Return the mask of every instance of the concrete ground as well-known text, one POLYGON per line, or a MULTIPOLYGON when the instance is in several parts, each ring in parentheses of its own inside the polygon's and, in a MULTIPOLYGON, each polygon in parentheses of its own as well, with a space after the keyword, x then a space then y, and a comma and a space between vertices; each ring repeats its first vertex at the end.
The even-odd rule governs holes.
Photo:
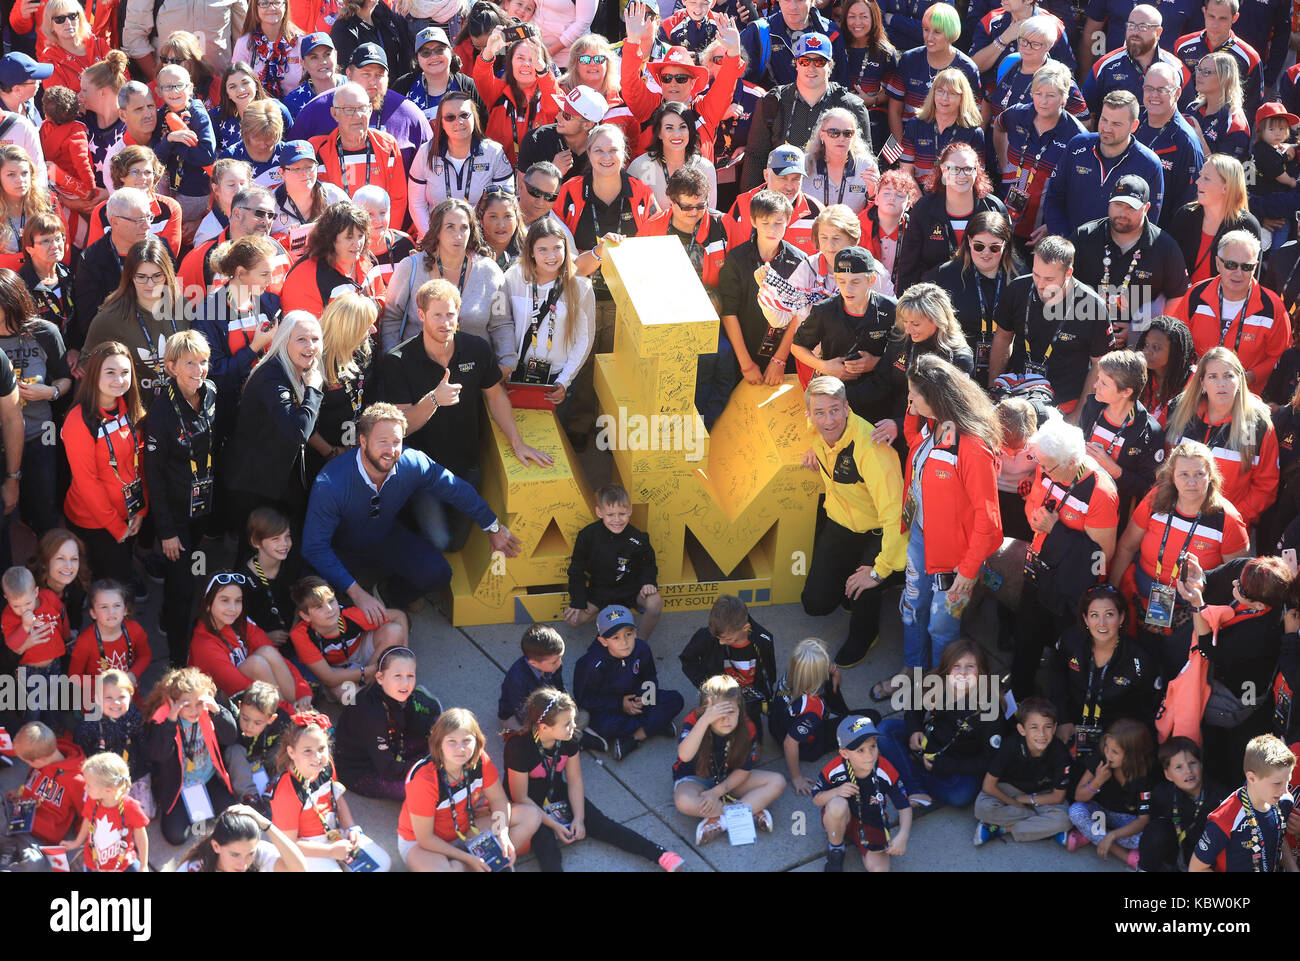
MULTIPOLYGON (((723 837, 697 851, 693 845, 695 822, 673 809, 671 771, 676 747, 668 739, 653 739, 624 761, 587 752, 582 759, 588 796, 609 816, 684 856, 691 871, 821 871, 824 862, 825 838, 812 800, 787 791, 772 808, 776 829, 773 835, 760 834, 756 844, 732 849, 723 837)), ((412 619, 412 645, 420 659, 418 679, 446 705, 473 709, 489 733, 489 754, 498 762, 502 756, 501 740, 495 731, 495 712, 500 682, 506 668, 519 656, 520 624, 454 628, 431 605, 412 619)), ((976 849, 972 844, 974 820, 970 810, 946 808, 917 819, 906 854, 891 863, 897 871, 1125 871, 1122 862, 1100 860, 1091 848, 1071 854, 1051 841, 1020 845, 1000 838, 976 849)), ((775 636, 778 667, 783 670, 794 644, 808 635, 823 637, 833 654, 847 629, 848 615, 842 611, 824 619, 809 619, 797 605, 754 608, 753 615, 775 636)), ((868 690, 874 682, 891 675, 901 663, 901 629, 896 603, 887 603, 880 639, 864 663, 844 673, 845 698, 851 707, 870 705, 868 690)), ((652 640, 662 686, 682 691, 690 708, 696 702, 676 657, 691 634, 706 621, 703 613, 665 614, 652 640)), ((572 871, 646 871, 658 868, 600 842, 586 840, 563 852, 565 868, 572 871)), ((398 804, 350 795, 348 800, 359 823, 393 858, 394 870, 405 870, 395 851, 398 804)), ((571 690, 573 666, 594 637, 589 629, 576 630, 557 624, 568 645, 564 673, 571 690)), ((155 868, 168 869, 182 852, 166 844, 157 828, 150 828, 150 861, 155 868)), ((762 767, 784 773, 785 766, 769 735, 763 744, 762 767)), ((0 790, 17 785, 26 772, 23 764, 0 772, 0 790)), ((153 597, 140 617, 151 628, 161 588, 153 586, 153 597)), ((518 869, 536 871, 536 859, 525 855, 518 869)), ((977 636, 989 636, 987 619, 978 618, 977 636)), ((850 855, 846 869, 862 871, 860 860, 850 855)), ((815 779, 818 765, 804 764, 804 775, 815 779)))

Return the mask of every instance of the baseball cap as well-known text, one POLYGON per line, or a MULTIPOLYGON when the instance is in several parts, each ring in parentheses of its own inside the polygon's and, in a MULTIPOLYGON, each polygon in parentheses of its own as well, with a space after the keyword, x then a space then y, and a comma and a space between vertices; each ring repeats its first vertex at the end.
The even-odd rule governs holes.
POLYGON ((447 34, 443 28, 435 26, 430 26, 421 30, 417 35, 415 39, 415 49, 417 51, 425 45, 431 42, 438 43, 449 48, 452 46, 447 34))
POLYGON ((53 65, 48 63, 38 63, 22 52, 12 52, 0 58, 0 85, 11 87, 33 80, 43 80, 52 76, 54 69, 53 65))
POLYGON ((388 61, 385 51, 379 45, 372 43, 358 45, 349 61, 349 66, 358 68, 373 64, 378 64, 388 69, 388 61))
POLYGON ((1278 101, 1271 101, 1261 105, 1257 110, 1255 117, 1255 127, 1259 126, 1263 120, 1276 116, 1285 117, 1289 126, 1300 124, 1300 117, 1287 111, 1284 105, 1278 101))
POLYGON ((833 266, 833 273, 867 274, 874 273, 876 266, 874 258, 869 251, 860 246, 849 246, 838 251, 835 256, 833 266))
POLYGON ((859 715, 850 715, 841 721, 837 729, 837 741, 840 749, 847 750, 854 750, 869 738, 881 736, 875 724, 870 718, 859 715))
POLYGON ((820 33, 805 34, 796 41, 794 48, 794 59, 805 56, 817 56, 829 61, 833 60, 831 40, 825 35, 820 33))
POLYGON ((300 42, 300 56, 305 57, 318 46, 326 46, 332 49, 337 49, 329 34, 324 32, 316 32, 305 35, 300 42))
POLYGON ((597 629, 599 636, 608 637, 620 628, 627 626, 635 629, 636 625, 633 615, 627 608, 620 605, 610 605, 601 610, 597 618, 597 629))
POLYGON ((555 102, 562 108, 567 107, 569 111, 592 123, 600 123, 604 118, 608 110, 608 103, 605 98, 592 88, 584 85, 578 85, 566 95, 554 94, 555 102))
POLYGON ((805 155, 801 149, 793 145, 785 144, 776 148, 769 153, 767 168, 773 171, 779 176, 783 176, 794 173, 805 173, 805 155))
POLYGON ((1149 201, 1149 191, 1147 183, 1141 178, 1135 175, 1127 175, 1120 178, 1110 196, 1110 202, 1122 201, 1134 209, 1139 209, 1149 201))
POLYGON ((288 166, 305 159, 315 160, 317 156, 315 150, 307 140, 293 140, 284 142, 280 148, 279 162, 280 166, 288 166))

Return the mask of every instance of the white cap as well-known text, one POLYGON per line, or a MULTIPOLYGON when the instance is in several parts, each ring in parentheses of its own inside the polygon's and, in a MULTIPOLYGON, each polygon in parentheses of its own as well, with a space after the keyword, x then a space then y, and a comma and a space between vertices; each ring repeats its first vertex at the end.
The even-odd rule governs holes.
POLYGON ((565 96, 555 95, 556 102, 562 107, 567 106, 570 111, 593 123, 601 123, 609 109, 608 103, 604 97, 590 87, 583 85, 578 85, 565 96))

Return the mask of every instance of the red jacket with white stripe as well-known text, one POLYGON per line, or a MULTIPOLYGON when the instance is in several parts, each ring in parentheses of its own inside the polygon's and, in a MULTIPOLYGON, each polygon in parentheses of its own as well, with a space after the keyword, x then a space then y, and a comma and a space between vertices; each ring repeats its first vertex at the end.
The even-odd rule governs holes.
POLYGON ((1291 329, 1288 313, 1279 296, 1259 283, 1253 283, 1245 307, 1231 318, 1225 334, 1220 312, 1220 278, 1216 276, 1191 287, 1187 294, 1174 305, 1172 315, 1185 322, 1191 331, 1197 355, 1202 355, 1212 347, 1222 345, 1234 350, 1245 368, 1253 377, 1249 385, 1253 393, 1260 394, 1284 350, 1291 344, 1291 329))
POLYGON ((322 166, 321 179, 342 188, 351 198, 362 185, 373 184, 383 188, 390 197, 389 227, 400 228, 407 215, 407 174, 399 146, 393 135, 367 127, 368 149, 363 153, 347 153, 345 160, 341 160, 338 128, 331 133, 309 139, 322 166))
MULTIPOLYGON (((818 253, 812 225, 822 209, 821 204, 801 191, 794 204, 794 210, 783 239, 811 257, 818 253)), ((750 240, 753 227, 750 212, 750 202, 755 194, 768 187, 761 185, 738 196, 725 217, 730 246, 738 246, 750 240)))
POLYGON ((1256 401, 1259 406, 1253 413, 1255 437, 1259 439, 1249 465, 1244 465, 1241 452, 1228 447, 1229 421, 1225 420, 1212 424, 1205 423, 1205 402, 1200 405, 1196 414, 1177 437, 1170 435, 1165 439, 1168 450, 1183 440, 1199 441, 1210 447, 1223 478, 1222 493, 1237 509, 1247 527, 1254 527, 1262 513, 1275 502, 1279 481, 1279 448, 1276 434, 1266 408, 1256 401))
MULTIPOLYGON (((955 570, 964 577, 975 578, 982 564, 1001 546, 1003 537, 997 484, 998 470, 997 456, 976 436, 951 432, 938 437, 922 466, 921 489, 927 574, 944 573, 955 570)), ((932 420, 921 421, 910 413, 904 425, 910 448, 905 467, 904 491, 910 491, 914 464, 918 450, 933 428, 932 420)))
MULTIPOLYGON (((703 248, 703 265, 702 281, 707 288, 716 289, 719 282, 720 270, 729 246, 727 234, 722 215, 715 211, 709 211, 706 217, 702 218, 693 240, 703 248)), ((668 234, 670 228, 672 213, 671 209, 662 212, 649 219, 639 231, 637 236, 663 236, 668 234)))

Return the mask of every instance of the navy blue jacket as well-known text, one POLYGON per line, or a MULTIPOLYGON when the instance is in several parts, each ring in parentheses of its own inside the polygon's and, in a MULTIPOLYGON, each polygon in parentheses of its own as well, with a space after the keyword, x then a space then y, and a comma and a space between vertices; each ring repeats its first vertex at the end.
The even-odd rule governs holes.
MULTIPOLYGON (((762 46, 757 25, 752 24, 744 29, 741 38, 747 64, 746 79, 769 87, 795 83, 797 73, 794 62, 793 51, 796 32, 786 25, 783 15, 778 12, 767 18, 770 36, 770 54, 765 70, 762 63, 762 46)), ((830 80, 844 85, 848 84, 847 68, 848 64, 844 41, 835 23, 814 8, 809 11, 808 23, 798 34, 821 33, 831 40, 834 63, 830 80)))
POLYGON ((216 135, 208 113, 200 100, 193 98, 187 108, 188 116, 182 118, 198 138, 198 143, 192 147, 167 140, 170 129, 165 122, 166 106, 159 108, 153 151, 166 169, 165 179, 171 196, 206 197, 210 194, 210 178, 205 168, 213 165, 217 150, 216 135))
POLYGON ((1132 138, 1125 154, 1106 162, 1104 181, 1098 154, 1099 134, 1083 133, 1071 139, 1050 180, 1043 203, 1044 219, 1050 233, 1068 238, 1077 226, 1108 216, 1109 198, 1114 185, 1121 176, 1134 175, 1148 182, 1152 204, 1147 216, 1158 224, 1163 204, 1164 183, 1163 170, 1159 158, 1149 149, 1132 138))
POLYGON ((498 709, 498 718, 503 721, 513 717, 522 723, 524 718, 524 705, 529 695, 539 688, 548 686, 567 693, 561 670, 539 676, 529 664, 526 656, 521 656, 508 669, 502 681, 498 709))
POLYGON ((1171 120, 1160 128, 1151 128, 1144 116, 1134 136, 1137 140, 1152 151, 1160 161, 1164 174, 1164 189, 1163 210, 1159 218, 1152 217, 1162 229, 1167 227, 1177 209, 1196 200, 1196 181, 1205 158, 1199 139, 1181 113, 1175 110, 1171 120))
POLYGON ((622 659, 613 658, 598 637, 594 640, 586 653, 578 661, 575 669, 574 692, 576 702, 580 708, 593 712, 613 713, 622 711, 624 697, 630 694, 642 695, 645 683, 657 681, 657 670, 652 652, 647 642, 638 637, 631 655, 622 659))

